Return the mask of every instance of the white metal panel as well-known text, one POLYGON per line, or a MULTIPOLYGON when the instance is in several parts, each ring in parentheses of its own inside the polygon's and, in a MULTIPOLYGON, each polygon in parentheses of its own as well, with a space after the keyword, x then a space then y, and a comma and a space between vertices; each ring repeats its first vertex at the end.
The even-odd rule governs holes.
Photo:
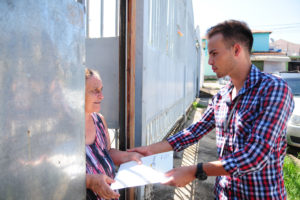
POLYGON ((86 67, 97 70, 100 74, 102 79, 103 85, 103 92, 104 98, 101 104, 101 112, 105 118, 107 122, 109 128, 115 129, 119 129, 119 41, 118 37, 113 37, 109 38, 86 39, 86 67))
POLYGON ((163 1, 153 0, 144 4, 145 8, 144 13, 144 34, 143 43, 142 102, 142 123, 143 129, 142 144, 150 144, 161 140, 180 117, 185 114, 186 109, 193 101, 196 95, 196 87, 198 83, 196 81, 198 76, 197 63, 198 56, 196 46, 196 37, 194 29, 192 2, 179 0, 169 1, 163 1))
POLYGON ((0 169, 0 199, 85 199, 85 187, 84 114, 84 43, 83 6, 73 0, 54 0, 36 1, 32 0, 22 1, 13 0, 11 1, 0 1, 0 103, 0 169))
MULTIPOLYGON (((199 41, 199 31, 197 36, 194 31, 192 0, 149 0, 147 1, 137 1, 136 25, 137 29, 136 56, 136 90, 135 97, 136 105, 135 112, 136 116, 135 121, 135 143, 137 146, 150 144, 159 141, 164 138, 174 125, 178 119, 183 116, 197 94, 196 87, 199 83, 199 75, 200 53, 197 54, 196 43, 196 37, 199 41)), ((146 186, 145 190, 139 189, 138 199, 147 199, 150 195, 148 188, 146 186)))
POLYGON ((263 71, 267 73, 277 73, 275 72, 279 73, 278 72, 286 71, 286 63, 284 62, 268 61, 264 61, 264 69, 263 71))

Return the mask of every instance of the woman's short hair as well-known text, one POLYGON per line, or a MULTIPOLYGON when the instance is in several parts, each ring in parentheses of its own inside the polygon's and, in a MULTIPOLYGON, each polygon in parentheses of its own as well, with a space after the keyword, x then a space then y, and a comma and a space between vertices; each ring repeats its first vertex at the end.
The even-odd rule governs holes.
POLYGON ((87 68, 85 68, 85 78, 86 80, 91 77, 94 76, 100 79, 101 80, 100 74, 95 70, 87 68))
POLYGON ((219 33, 223 35, 224 42, 227 47, 232 47, 235 43, 239 43, 246 47, 250 54, 252 49, 253 41, 253 36, 251 31, 247 24, 244 22, 239 21, 235 20, 229 20, 218 24, 208 29, 207 34, 208 39, 215 35, 219 33))

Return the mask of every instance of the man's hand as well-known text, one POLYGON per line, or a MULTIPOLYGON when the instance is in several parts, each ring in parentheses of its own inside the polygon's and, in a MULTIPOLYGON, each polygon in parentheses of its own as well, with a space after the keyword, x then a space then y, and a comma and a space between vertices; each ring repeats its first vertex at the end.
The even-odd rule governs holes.
POLYGON ((87 183, 86 187, 96 193, 101 197, 107 199, 112 199, 119 198, 120 195, 114 191, 110 188, 110 184, 114 182, 115 181, 106 175, 102 174, 87 174, 86 177, 87 179, 87 183))
POLYGON ((171 170, 165 174, 167 177, 171 177, 170 178, 167 182, 163 182, 162 184, 174 186, 179 187, 183 187, 191 182, 195 179, 196 168, 195 164, 194 166, 189 166, 176 168, 171 170))
POLYGON ((136 152, 143 155, 144 156, 148 156, 154 154, 150 151, 149 146, 143 146, 141 147, 137 147, 130 149, 127 150, 127 152, 136 152))

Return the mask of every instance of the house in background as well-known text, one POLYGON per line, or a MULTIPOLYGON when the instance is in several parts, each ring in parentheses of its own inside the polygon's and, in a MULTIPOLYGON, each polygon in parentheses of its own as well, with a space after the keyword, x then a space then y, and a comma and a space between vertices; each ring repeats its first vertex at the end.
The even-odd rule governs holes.
POLYGON ((204 68, 204 79, 216 79, 216 76, 211 67, 212 66, 208 64, 208 59, 209 57, 207 48, 208 46, 208 41, 206 37, 203 37, 202 40, 202 63, 201 63, 204 68))
POLYGON ((253 40, 252 52, 268 52, 269 50, 269 36, 271 33, 271 31, 256 31, 252 30, 253 40))
POLYGON ((288 71, 300 71, 300 56, 291 56, 290 58, 291 60, 288 64, 288 71))
POLYGON ((271 38, 270 48, 273 49, 271 48, 281 49, 281 52, 285 53, 286 55, 291 57, 300 56, 300 44, 298 44, 281 39, 274 41, 273 42, 271 38))
MULTIPOLYGON (((253 40, 253 45, 251 55, 251 59, 252 63, 258 67, 261 71, 269 73, 274 73, 282 71, 288 71, 288 63, 291 59, 284 53, 279 49, 270 48, 269 41, 271 31, 260 31, 254 30, 252 31, 254 42, 253 40)), ((202 40, 202 45, 203 55, 202 60, 204 68, 204 75, 205 79, 217 78, 215 74, 212 70, 210 65, 208 63, 208 59, 209 57, 207 47, 207 38, 203 37, 202 40)))
POLYGON ((273 73, 283 71, 287 71, 287 64, 290 60, 290 58, 285 54, 280 51, 282 50, 270 48, 269 43, 269 37, 271 33, 271 31, 256 31, 252 30, 253 36, 253 40, 254 38, 251 56, 251 60, 253 64, 257 66, 261 71, 269 73, 273 73))

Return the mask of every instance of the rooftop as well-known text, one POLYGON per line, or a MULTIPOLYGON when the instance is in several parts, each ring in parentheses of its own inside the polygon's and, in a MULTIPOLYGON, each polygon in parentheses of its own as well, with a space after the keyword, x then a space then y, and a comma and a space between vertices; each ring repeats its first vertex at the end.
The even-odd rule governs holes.
POLYGON ((251 29, 252 33, 272 33, 272 31, 268 31, 258 30, 252 30, 251 29))
POLYGON ((252 52, 251 55, 273 55, 284 56, 287 54, 280 52, 274 52, 270 51, 272 52, 269 51, 267 52, 252 52))

